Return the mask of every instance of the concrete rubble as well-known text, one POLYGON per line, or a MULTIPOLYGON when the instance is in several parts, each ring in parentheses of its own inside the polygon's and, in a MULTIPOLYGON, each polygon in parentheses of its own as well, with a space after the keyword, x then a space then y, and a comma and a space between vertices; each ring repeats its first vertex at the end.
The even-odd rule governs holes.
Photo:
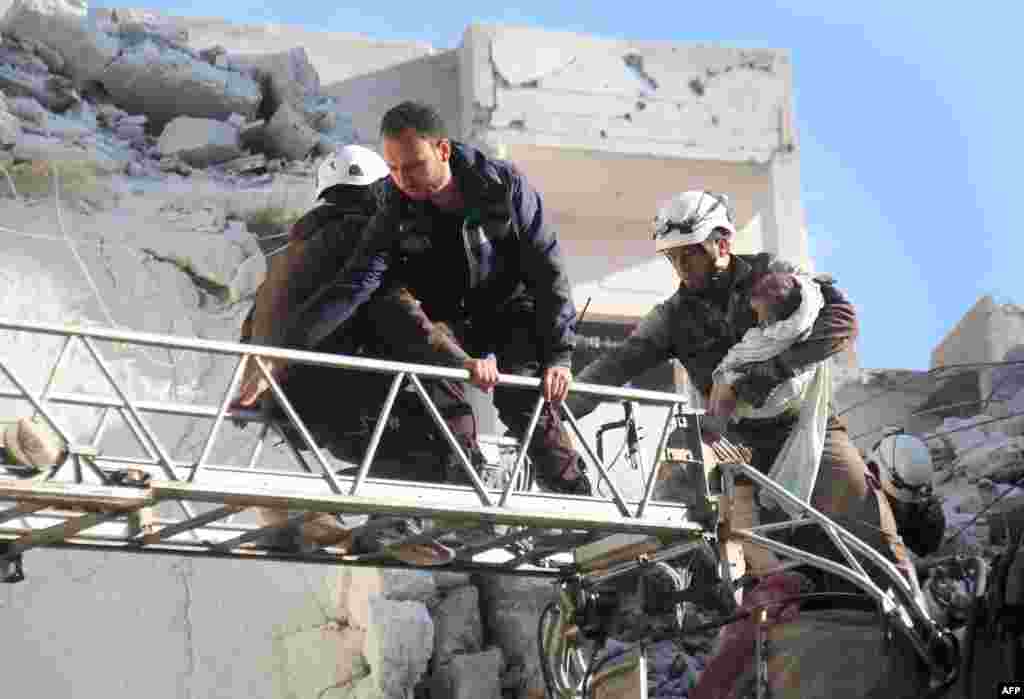
POLYGON ((232 54, 215 48, 197 52, 188 45, 188 32, 168 17, 143 9, 89 9, 86 3, 69 0, 14 0, 0 19, 0 148, 7 162, 38 160, 77 160, 96 163, 102 171, 137 178, 187 177, 197 169, 212 169, 242 182, 288 170, 288 162, 318 157, 334 147, 356 140, 352 120, 334 98, 322 94, 319 76, 302 47, 272 54, 232 54))
POLYGON ((231 123, 209 119, 189 117, 175 117, 163 130, 157 144, 157 151, 161 157, 177 156, 193 167, 203 168, 235 159, 241 157, 238 129, 231 123))
POLYGON ((1019 405, 1024 404, 1024 388, 1020 388, 1003 406, 1000 416, 981 414, 968 418, 945 418, 940 427, 924 437, 928 440, 936 466, 937 494, 942 498, 947 520, 947 537, 959 534, 950 544, 956 550, 989 555, 993 553, 991 524, 999 521, 1007 513, 1024 508, 1024 490, 1020 486, 1024 473, 1024 433, 1019 418, 1021 411, 1019 405))

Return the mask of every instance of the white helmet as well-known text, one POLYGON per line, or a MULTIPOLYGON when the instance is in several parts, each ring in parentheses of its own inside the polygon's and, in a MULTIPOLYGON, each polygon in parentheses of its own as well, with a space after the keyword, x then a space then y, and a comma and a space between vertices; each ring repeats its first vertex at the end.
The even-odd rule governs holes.
POLYGON ((915 436, 901 433, 884 437, 872 450, 867 460, 877 465, 883 488, 889 495, 903 502, 915 502, 931 495, 933 472, 933 466, 929 449, 925 443, 915 436))
POLYGON ((653 227, 653 237, 658 252, 677 247, 705 242, 716 228, 722 228, 734 235, 736 233, 729 208, 728 198, 724 195, 718 195, 707 191, 695 190, 678 194, 660 206, 653 227))
POLYGON ((327 155, 318 167, 315 175, 314 194, 314 201, 320 199, 324 191, 335 185, 367 186, 389 174, 389 170, 384 160, 374 151, 358 145, 346 145, 327 155))

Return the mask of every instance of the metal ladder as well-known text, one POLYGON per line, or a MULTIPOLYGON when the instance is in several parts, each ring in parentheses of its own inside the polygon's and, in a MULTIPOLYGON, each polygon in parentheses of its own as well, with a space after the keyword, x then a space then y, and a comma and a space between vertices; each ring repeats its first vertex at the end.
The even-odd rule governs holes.
MULTIPOLYGON (((208 557, 255 558, 375 566, 404 565, 379 554, 356 555, 334 546, 288 552, 269 544, 285 525, 260 522, 253 515, 254 507, 288 511, 288 526, 322 513, 348 517, 378 516, 354 527, 355 534, 379 525, 380 517, 423 518, 432 526, 408 538, 407 543, 443 536, 456 542, 456 557, 445 569, 556 577, 571 567, 574 548, 613 533, 642 534, 664 541, 701 537, 701 525, 691 520, 685 504, 653 501, 652 496, 657 469, 652 468, 641 499, 626 500, 574 416, 563 404, 561 413, 610 495, 602 498, 522 491, 526 451, 508 440, 488 440, 492 447, 515 450, 508 476, 500 487, 485 484, 448 428, 421 382, 426 378, 468 379, 468 371, 243 344, 88 327, 61 326, 0 319, 0 331, 55 337, 64 340, 43 389, 34 392, 6 357, 0 356, 0 370, 11 386, 0 391, 0 397, 26 403, 61 436, 68 452, 62 463, 30 478, 0 467, 0 575, 11 581, 22 578, 22 554, 37 547, 65 547, 208 557), (299 364, 380 372, 394 377, 363 458, 357 463, 332 464, 262 360, 272 357, 299 364), (415 391, 461 463, 471 485, 464 486, 375 478, 373 469, 388 419, 403 385, 415 391), (140 400, 111 369, 110 344, 122 350, 143 347, 201 353, 235 363, 229 383, 212 404, 140 400), (303 443, 284 441, 292 462, 257 467, 271 433, 281 429, 262 412, 230 409, 247 362, 256 362, 269 382, 274 397, 303 443), (76 344, 103 378, 108 394, 58 391, 58 376, 76 344), (171 418, 207 425, 199 458, 175 458, 161 432, 171 418), (224 422, 257 423, 261 432, 250 440, 246 464, 213 462, 214 449, 227 432, 224 422), (78 441, 57 413, 57 406, 98 411, 98 420, 88 442, 78 441), (132 451, 108 438, 114 417, 119 417, 140 450, 132 451), (146 473, 144 482, 126 486, 115 479, 128 467, 146 473)), ((667 412, 658 445, 661 452, 675 417, 684 415, 684 395, 576 384, 572 391, 613 400, 628 400, 664 407, 667 412)), ((539 392, 539 379, 502 375, 499 384, 539 392)), ((546 401, 538 394, 524 444, 528 443, 546 401)))
MULTIPOLYGON (((788 521, 727 532, 731 539, 759 544, 788 560, 812 565, 851 581, 876 601, 888 622, 907 631, 917 652, 939 674, 930 647, 943 633, 924 606, 919 588, 870 546, 747 464, 722 464, 712 469, 701 458, 700 421, 682 395, 575 383, 572 391, 614 401, 634 401, 666 408, 656 454, 639 499, 625 499, 608 472, 612 465, 602 458, 565 404, 559 409, 610 495, 589 497, 522 491, 525 448, 507 440, 490 440, 492 446, 513 449, 512 464, 501 488, 483 482, 422 385, 425 378, 469 379, 464 370, 145 333, 0 320, 0 331, 63 339, 44 386, 34 392, 7 357, 0 356, 0 371, 11 387, 0 387, 0 397, 26 403, 64 440, 67 455, 60 464, 28 477, 12 468, 0 468, 0 581, 23 580, 23 553, 40 547, 61 547, 186 556, 248 558, 351 565, 410 566, 380 553, 358 554, 333 546, 287 550, 270 544, 280 530, 322 514, 372 519, 354 525, 352 532, 372 530, 388 517, 428 519, 430 526, 403 539, 406 544, 443 536, 455 542, 455 556, 445 570, 602 581, 677 556, 717 535, 717 497, 733 495, 733 476, 743 474, 800 513, 788 521), (261 359, 271 357, 301 364, 379 372, 394 377, 360 463, 332 464, 261 359), (235 362, 231 377, 215 405, 137 399, 119 379, 101 350, 104 343, 197 352, 235 362), (373 465, 399 390, 410 385, 457 456, 471 487, 373 477, 373 465), (247 362, 256 362, 302 445, 283 439, 293 463, 256 468, 271 431, 281 429, 262 412, 230 409, 247 362), (54 390, 74 344, 80 344, 113 395, 54 390), (843 555, 843 562, 824 559, 766 537, 773 529, 820 525, 843 555), (209 424, 197 459, 176 459, 161 436, 161 418, 171 417, 209 424), (212 456, 225 422, 261 424, 244 464, 214 463, 212 456), (98 410, 97 421, 89 442, 77 441, 56 412, 56 407, 98 410), (681 469, 696 488, 685 503, 655 499, 657 481, 666 476, 666 467, 677 476, 681 469), (144 454, 132 454, 108 439, 111 416, 118 415, 144 454), (286 522, 245 521, 256 507, 288 512, 286 522), (670 448, 669 439, 686 422, 690 449, 670 448), (861 561, 881 572, 889 584, 873 581, 861 561), (127 472, 146 474, 138 480, 120 478, 127 472)), ((528 444, 545 405, 538 379, 501 375, 498 384, 538 393, 523 444, 528 444)))

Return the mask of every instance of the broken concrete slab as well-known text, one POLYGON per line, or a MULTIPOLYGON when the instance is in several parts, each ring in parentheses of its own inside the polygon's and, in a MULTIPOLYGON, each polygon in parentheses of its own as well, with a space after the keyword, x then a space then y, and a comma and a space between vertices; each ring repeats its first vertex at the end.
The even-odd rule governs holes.
POLYGON ((29 40, 48 47, 60 55, 70 75, 80 82, 97 78, 118 53, 120 47, 118 39, 101 30, 94 17, 90 17, 86 2, 73 0, 15 0, 0 22, 0 28, 5 33, 24 40, 29 40))
POLYGON ((215 119, 226 119, 234 112, 248 117, 253 115, 262 97, 259 87, 253 79, 240 73, 215 67, 193 57, 185 50, 147 37, 133 43, 126 42, 123 49, 98 78, 119 107, 131 113, 145 114, 157 129, 178 116, 215 119))
POLYGON ((437 596, 437 587, 431 572, 416 570, 385 569, 382 574, 384 593, 387 598, 394 601, 418 601, 429 605, 437 596))
POLYGON ((115 105, 110 103, 100 103, 96 107, 97 118, 100 124, 112 128, 116 126, 128 114, 115 105))
POLYGON ((138 8, 115 8, 106 11, 109 21, 114 27, 116 32, 121 36, 150 35, 184 47, 188 45, 189 35, 187 29, 176 24, 170 17, 148 9, 138 8))
POLYGON ((259 170, 267 169, 267 159, 265 155, 261 154, 256 155, 244 156, 228 161, 222 165, 225 171, 234 174, 243 174, 259 170))
POLYGON ((519 696, 524 697, 532 690, 543 691, 544 685, 540 670, 536 640, 536 627, 539 616, 545 605, 555 597, 555 591, 550 581, 540 579, 503 577, 498 575, 474 575, 473 579, 479 590, 481 601, 480 605, 486 639, 500 647, 510 669, 518 668, 521 673, 519 696))
MULTIPOLYGON (((27 68, 34 69, 44 69, 48 72, 56 74, 62 74, 66 65, 63 56, 52 48, 48 46, 29 39, 18 39, 12 37, 8 44, 13 47, 21 49, 22 55, 17 63, 27 68)), ((10 52, 3 52, 6 53, 5 59, 11 58, 10 52)))
POLYGON ((20 122, 16 117, 0 108, 0 151, 12 147, 17 143, 22 134, 22 130, 20 122))
POLYGON ((5 63, 25 71, 31 74, 45 75, 52 72, 47 63, 38 55, 37 50, 43 47, 39 44, 31 40, 7 36, 6 40, 0 45, 0 63, 5 63))
POLYGON ((493 648, 483 652, 457 656, 448 664, 433 674, 430 682, 431 696, 446 699, 502 699, 502 688, 501 675, 504 664, 504 658, 500 648, 493 648))
POLYGON ((50 76, 46 74, 32 73, 8 64, 0 64, 0 88, 10 97, 30 97, 35 99, 48 109, 55 112, 62 112, 78 101, 79 97, 67 80, 56 76, 50 76))
POLYGON ((46 123, 48 114, 46 109, 34 98, 30 97, 13 97, 7 101, 7 112, 28 123, 42 126, 46 123))
POLYGON ((185 162, 194 167, 204 168, 212 165, 229 161, 240 156, 242 152, 238 142, 239 136, 238 131, 231 125, 221 121, 188 117, 177 117, 165 126, 156 146, 161 156, 178 156, 185 162))
POLYGON ((326 141, 336 145, 345 145, 359 142, 359 136, 352 115, 344 110, 337 98, 329 96, 315 96, 307 98, 304 107, 304 111, 307 116, 308 123, 317 131, 321 133, 326 141))
POLYGON ((447 664, 456 656, 477 653, 483 648, 483 631, 480 617, 479 592, 474 585, 453 589, 445 597, 434 609, 435 636, 433 666, 435 671, 447 664))
POLYGON ((115 132, 118 137, 127 141, 136 146, 144 144, 146 139, 145 126, 138 124, 120 122, 116 127, 115 132))
POLYGON ((37 44, 33 48, 34 53, 46 64, 47 68, 51 73, 58 74, 63 74, 66 67, 66 63, 63 56, 58 52, 52 48, 44 44, 37 44))
POLYGON ((383 679, 383 699, 405 699, 412 691, 426 670, 433 646, 434 626, 426 606, 420 602, 405 601, 399 602, 378 598, 370 601, 371 621, 381 638, 381 660, 380 675, 383 679))
POLYGON ((193 168, 177 156, 171 156, 169 157, 161 158, 158 164, 159 170, 166 173, 172 173, 184 176, 188 176, 192 174, 193 168))
POLYGON ((260 109, 262 118, 271 118, 281 103, 287 103, 302 111, 306 99, 320 94, 320 82, 319 77, 304 48, 297 47, 288 51, 270 54, 254 54, 232 55, 228 57, 228 64, 231 69, 251 74, 262 86, 264 91, 264 102, 260 109))
POLYGON ((281 157, 291 160, 302 160, 311 155, 316 156, 327 152, 332 149, 321 136, 307 124, 303 115, 287 103, 283 103, 260 133, 261 141, 254 149, 263 152, 269 157, 281 157))
POLYGON ((456 588, 472 584, 470 574, 466 573, 459 573, 447 571, 435 571, 433 574, 435 583, 438 590, 444 592, 456 588))

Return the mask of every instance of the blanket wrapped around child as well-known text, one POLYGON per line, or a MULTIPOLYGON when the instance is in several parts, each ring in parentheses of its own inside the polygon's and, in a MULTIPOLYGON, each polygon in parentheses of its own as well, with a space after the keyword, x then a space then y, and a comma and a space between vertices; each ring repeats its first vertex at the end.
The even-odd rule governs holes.
MULTIPOLYGON (((768 475, 788 492, 804 502, 809 502, 822 457, 832 389, 831 360, 827 359, 810 366, 803 372, 780 384, 771 392, 763 406, 755 407, 742 401, 737 404, 732 420, 746 418, 761 419, 799 412, 798 422, 776 458, 768 475)), ((738 369, 746 364, 768 360, 808 337, 825 301, 819 286, 808 274, 793 274, 800 288, 801 302, 797 310, 788 318, 768 325, 755 326, 746 332, 741 341, 732 347, 713 373, 715 383, 734 385, 743 375, 738 369)), ((777 501, 762 489, 760 497, 762 505, 781 507, 792 516, 800 516, 800 510, 777 501)))

